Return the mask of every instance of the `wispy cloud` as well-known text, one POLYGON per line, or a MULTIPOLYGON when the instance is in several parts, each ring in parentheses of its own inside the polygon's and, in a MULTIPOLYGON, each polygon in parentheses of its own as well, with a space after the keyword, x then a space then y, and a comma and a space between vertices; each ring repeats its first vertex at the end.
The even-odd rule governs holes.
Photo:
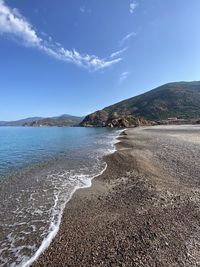
POLYGON ((82 67, 86 68, 90 70, 97 70, 106 68, 119 62, 123 59, 120 57, 113 59, 112 57, 104 58, 100 58, 94 55, 82 54, 75 50, 69 50, 64 48, 63 46, 52 40, 52 38, 47 36, 46 40, 38 34, 36 30, 20 13, 17 9, 12 9, 6 5, 4 1, 0 0, 0 34, 10 36, 25 46, 29 47, 33 47, 42 51, 48 55, 62 61, 75 64, 82 67))
POLYGON ((23 18, 17 9, 12 9, 12 10, 8 7, 6 6, 3 0, 0 0, 0 33, 5 34, 10 34, 14 35, 19 38, 23 41, 23 43, 30 46, 39 46, 41 40, 37 35, 35 31, 31 25, 23 18))
POLYGON ((86 6, 81 6, 80 9, 79 9, 81 13, 86 13, 91 14, 92 12, 92 10, 88 8, 84 7, 86 6))
POLYGON ((130 13, 133 14, 135 10, 138 5, 136 2, 131 2, 129 8, 130 13))
POLYGON ((136 33, 134 32, 132 32, 123 37, 121 41, 120 42, 120 46, 122 46, 130 39, 134 36, 136 36, 136 33))
POLYGON ((125 71, 127 72, 122 72, 120 76, 120 80, 119 78, 120 83, 121 83, 128 78, 128 77, 130 73, 131 72, 125 71))
POLYGON ((80 11, 81 13, 85 13, 85 7, 80 7, 80 11))
POLYGON ((122 49, 111 54, 110 56, 111 58, 115 58, 123 54, 128 48, 129 47, 126 47, 122 49))

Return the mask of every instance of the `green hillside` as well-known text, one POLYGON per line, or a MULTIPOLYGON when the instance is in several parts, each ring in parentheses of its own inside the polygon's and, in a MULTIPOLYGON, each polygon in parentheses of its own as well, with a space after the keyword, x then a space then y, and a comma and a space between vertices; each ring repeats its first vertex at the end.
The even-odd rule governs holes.
POLYGON ((82 121, 81 126, 109 126, 113 121, 117 124, 121 124, 123 126, 127 126, 122 124, 125 124, 133 125, 139 120, 144 121, 154 121, 165 120, 171 117, 176 117, 180 119, 196 119, 200 118, 200 82, 179 82, 166 84, 150 91, 135 97, 122 101, 118 103, 105 108, 103 110, 95 112, 89 115, 82 121), (120 120, 119 123, 116 122, 120 120))
POLYGON ((76 126, 80 123, 82 118, 80 117, 73 116, 69 115, 64 115, 57 117, 45 118, 41 119, 26 123, 22 126, 36 127, 49 126, 65 127, 68 126, 76 126))

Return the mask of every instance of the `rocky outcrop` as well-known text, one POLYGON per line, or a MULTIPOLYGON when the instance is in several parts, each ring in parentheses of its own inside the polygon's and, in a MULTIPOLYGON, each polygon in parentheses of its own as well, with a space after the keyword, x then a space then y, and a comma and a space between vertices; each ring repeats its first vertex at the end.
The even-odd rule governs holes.
POLYGON ((82 121, 81 126, 88 127, 100 127, 119 128, 123 128, 136 127, 144 125, 153 125, 153 122, 145 120, 146 119, 140 118, 136 118, 133 116, 129 115, 125 116, 126 115, 121 116, 116 113, 115 113, 111 115, 107 114, 104 111, 104 115, 102 118, 102 115, 100 111, 99 112, 89 115, 82 121))
POLYGON ((98 111, 91 114, 85 117, 85 119, 81 122, 81 126, 90 127, 94 126, 98 127, 102 127, 106 126, 106 123, 109 117, 109 114, 105 111, 101 110, 103 111, 98 111))

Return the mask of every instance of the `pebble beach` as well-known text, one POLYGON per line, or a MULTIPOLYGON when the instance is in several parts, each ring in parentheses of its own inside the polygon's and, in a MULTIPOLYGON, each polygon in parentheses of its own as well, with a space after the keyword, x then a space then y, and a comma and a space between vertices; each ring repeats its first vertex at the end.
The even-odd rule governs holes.
POLYGON ((35 267, 54 266, 93 266, 97 267, 104 266, 140 266, 157 266, 161 267, 184 266, 200 266, 200 156, 200 126, 164 126, 128 129, 122 133, 116 146, 117 150, 114 154, 105 157, 107 168, 104 173, 93 180, 90 188, 77 190, 67 205, 64 211, 60 228, 58 233, 47 250, 31 265, 35 267))

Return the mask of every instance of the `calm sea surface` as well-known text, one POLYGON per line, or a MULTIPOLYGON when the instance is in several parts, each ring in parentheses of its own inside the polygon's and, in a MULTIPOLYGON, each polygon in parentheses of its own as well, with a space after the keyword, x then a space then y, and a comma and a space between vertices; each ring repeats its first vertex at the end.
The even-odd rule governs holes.
POLYGON ((81 187, 86 187, 91 185, 91 179, 102 172, 106 168, 106 164, 103 160, 104 155, 114 152, 114 144, 119 133, 119 131, 107 129, 81 128, 34 128, 12 127, 0 127, 0 233, 0 266, 28 266, 48 245, 57 232, 59 228, 62 212, 67 202, 71 197, 75 190, 81 187))

